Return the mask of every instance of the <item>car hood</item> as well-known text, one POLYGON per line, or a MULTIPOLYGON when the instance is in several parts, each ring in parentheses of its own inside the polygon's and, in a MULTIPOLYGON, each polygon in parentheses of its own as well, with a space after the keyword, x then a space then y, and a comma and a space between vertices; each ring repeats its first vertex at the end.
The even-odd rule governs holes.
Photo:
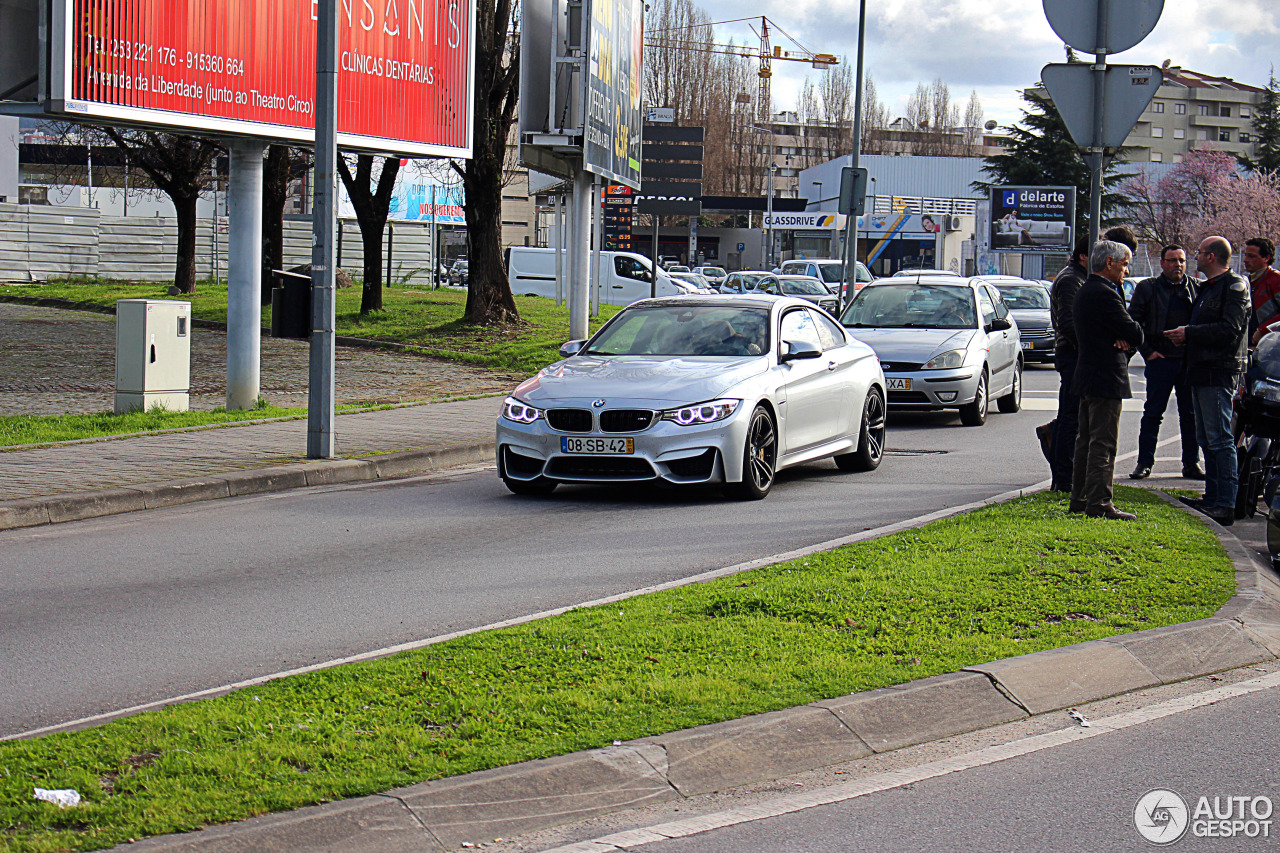
POLYGON ((1051 322, 1051 313, 1049 309, 1012 309, 1011 311, 1020 329, 1047 329, 1051 322))
POLYGON ((579 403, 601 399, 657 409, 717 399, 738 384, 769 370, 768 356, 720 357, 668 356, 643 356, 607 357, 586 355, 574 357, 552 364, 521 384, 513 393, 528 404, 541 407, 553 404, 579 403))
POLYGON ((922 363, 937 353, 966 347, 977 332, 972 329, 906 329, 846 328, 850 334, 873 349, 880 361, 922 363))

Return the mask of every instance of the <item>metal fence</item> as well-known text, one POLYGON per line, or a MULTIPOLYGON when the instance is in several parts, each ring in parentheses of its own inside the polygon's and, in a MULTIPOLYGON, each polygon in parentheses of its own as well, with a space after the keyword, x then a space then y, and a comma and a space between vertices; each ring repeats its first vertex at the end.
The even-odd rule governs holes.
MULTIPOLYGON (((9 204, 0 204, 0 281, 35 281, 66 277, 94 277, 151 281, 173 280, 176 262, 177 223, 174 217, 104 217, 95 209, 9 204)), ((384 279, 394 284, 430 285, 432 260, 430 225, 397 221, 385 230, 381 247, 384 264, 384 279), (385 269, 388 245, 391 249, 391 270, 385 269)), ((227 219, 222 216, 216 220, 202 220, 196 227, 196 274, 199 279, 227 278, 227 219)), ((310 264, 312 225, 308 218, 286 218, 284 225, 284 267, 310 264)), ((339 225, 343 236, 339 265, 356 279, 363 278, 363 247, 357 223, 343 220, 339 225)))

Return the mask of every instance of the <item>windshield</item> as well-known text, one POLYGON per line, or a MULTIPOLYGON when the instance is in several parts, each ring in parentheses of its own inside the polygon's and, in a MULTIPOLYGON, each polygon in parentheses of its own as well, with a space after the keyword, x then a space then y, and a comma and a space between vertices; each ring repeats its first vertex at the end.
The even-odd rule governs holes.
POLYGON ((814 279, 806 277, 791 278, 786 276, 779 279, 783 294, 802 295, 827 295, 828 291, 823 285, 814 279))
POLYGON ((1039 286, 999 286, 999 291, 1009 309, 1050 309, 1049 293, 1039 286))
POLYGON ((759 355, 769 350, 769 309, 705 305, 688 306, 659 305, 626 309, 600 331, 581 353, 595 355, 730 356, 759 355))
POLYGON ((1254 356, 1257 362, 1264 370, 1268 376, 1280 378, 1280 334, 1274 333, 1268 333, 1261 338, 1254 352, 1254 356))
POLYGON ((836 284, 842 281, 841 263, 831 263, 829 264, 817 264, 818 269, 823 282, 836 284))
POLYGON ((848 327, 909 328, 975 328, 976 314, 972 290, 968 287, 914 283, 871 285, 863 288, 844 312, 841 322, 848 327))
POLYGON ((771 277, 770 273, 752 273, 749 272, 740 274, 744 289, 754 289, 761 280, 767 277, 771 277))
POLYGON ((723 268, 715 267, 703 267, 698 269, 704 276, 725 277, 727 274, 723 268))

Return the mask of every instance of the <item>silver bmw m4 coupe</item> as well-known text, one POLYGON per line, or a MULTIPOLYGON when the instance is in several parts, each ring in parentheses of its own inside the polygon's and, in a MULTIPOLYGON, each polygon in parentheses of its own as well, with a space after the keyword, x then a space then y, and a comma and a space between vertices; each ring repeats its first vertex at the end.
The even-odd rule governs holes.
POLYGON ((849 336, 832 317, 804 300, 782 296, 674 296, 641 301, 620 312, 589 340, 565 343, 559 360, 524 382, 506 399, 497 424, 497 464, 502 481, 516 494, 547 494, 561 483, 657 482, 676 485, 722 484, 730 496, 747 500, 764 498, 781 468, 831 457, 842 470, 869 471, 879 466, 885 445, 885 379, 872 349, 849 336))

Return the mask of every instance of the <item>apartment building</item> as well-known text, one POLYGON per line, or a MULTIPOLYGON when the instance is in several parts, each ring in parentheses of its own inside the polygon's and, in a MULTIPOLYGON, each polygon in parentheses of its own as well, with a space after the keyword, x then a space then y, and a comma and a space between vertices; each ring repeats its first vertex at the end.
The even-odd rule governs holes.
POLYGON ((1167 60, 1162 64, 1165 80, 1124 143, 1134 150, 1127 156, 1130 161, 1177 163, 1192 148, 1210 147, 1230 153, 1257 156, 1252 121, 1265 89, 1221 77, 1216 77, 1176 66, 1167 60))

